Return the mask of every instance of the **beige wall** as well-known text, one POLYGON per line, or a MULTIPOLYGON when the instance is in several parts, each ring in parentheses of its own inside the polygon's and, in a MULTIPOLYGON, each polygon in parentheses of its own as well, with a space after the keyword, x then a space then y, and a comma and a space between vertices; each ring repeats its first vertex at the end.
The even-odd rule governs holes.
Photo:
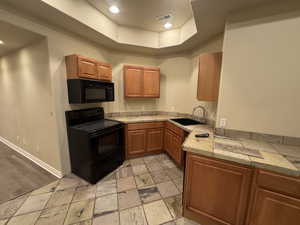
MULTIPOLYGON (((68 148, 64 114, 65 110, 84 108, 92 106, 103 106, 106 112, 146 111, 157 110, 191 113, 193 107, 199 104, 203 104, 207 107, 210 117, 215 119, 216 106, 215 104, 200 102, 196 100, 197 74, 197 56, 189 56, 185 55, 162 58, 158 58, 121 52, 109 51, 84 40, 68 35, 61 34, 48 37, 49 45, 51 72, 55 99, 57 123, 60 141, 59 144, 62 150, 62 156, 63 162, 68 162, 68 148), (73 53, 81 54, 86 56, 93 57, 113 64, 113 81, 115 84, 115 101, 111 103, 107 103, 86 105, 69 105, 67 95, 64 56, 73 53), (125 99, 123 87, 123 65, 126 64, 160 66, 162 75, 161 80, 161 97, 158 99, 125 99)), ((206 46, 205 51, 213 51, 220 50, 222 46, 222 40, 218 39, 211 45, 206 46)), ((69 171, 69 165, 63 163, 64 171, 69 171)), ((200 49, 197 54, 201 53, 200 49)))
MULTIPOLYGON (((58 151, 61 155, 53 157, 55 165, 51 162, 54 167, 58 169, 60 164, 63 172, 68 173, 70 169, 67 137, 64 111, 72 109, 86 108, 93 106, 103 106, 106 112, 133 111, 142 111, 159 110, 191 113, 193 107, 199 104, 205 104, 210 112, 210 116, 214 118, 216 105, 199 102, 196 98, 198 55, 204 51, 220 51, 222 47, 222 38, 217 39, 194 52, 195 53, 174 55, 166 57, 157 57, 112 51, 88 41, 74 35, 42 23, 24 15, 12 14, 6 11, 0 16, 0 18, 9 22, 47 37, 48 45, 48 50, 49 60, 49 65, 45 65, 45 70, 50 69, 48 75, 51 81, 48 85, 52 94, 50 101, 53 106, 53 124, 46 127, 52 130, 58 136, 57 146, 52 146, 52 142, 46 140, 44 144, 54 147, 50 150, 45 148, 49 158, 53 152, 58 151), (75 53, 98 59, 113 64, 113 81, 115 84, 115 90, 116 98, 115 102, 110 103, 83 105, 69 105, 67 95, 66 72, 65 67, 64 56, 75 53), (161 98, 157 99, 125 99, 123 93, 123 75, 122 68, 124 64, 128 64, 157 66, 161 67, 162 74, 161 85, 161 98)), ((48 162, 46 158, 39 157, 46 162, 48 162)), ((17 134, 17 131, 13 131, 12 136, 17 134)), ((11 116, 6 112, 5 118, 11 116)), ((30 65, 34 68, 36 65, 30 65)), ((27 100, 24 103, 26 106, 27 100)))
POLYGON ((32 155, 38 158, 58 170, 61 171, 60 155, 58 144, 56 122, 53 111, 50 74, 49 73, 49 59, 47 41, 44 39, 7 56, 0 58, 0 136, 4 138, 25 150, 32 155))
POLYGON ((249 17, 246 21, 238 20, 227 24, 224 41, 224 47, 223 68, 221 78, 221 84, 218 111, 218 126, 221 118, 227 118, 227 129, 233 129, 278 135, 300 137, 300 105, 299 101, 300 85, 300 76, 299 57, 300 47, 299 43, 300 37, 300 13, 298 13, 268 16, 270 17, 262 16, 258 19, 249 17))

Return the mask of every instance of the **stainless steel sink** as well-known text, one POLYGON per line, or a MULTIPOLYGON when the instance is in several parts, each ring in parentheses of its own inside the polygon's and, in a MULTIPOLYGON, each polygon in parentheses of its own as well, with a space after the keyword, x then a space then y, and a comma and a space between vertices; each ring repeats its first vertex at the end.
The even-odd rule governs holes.
POLYGON ((198 121, 188 118, 179 118, 175 119, 171 119, 171 120, 180 124, 184 126, 193 125, 206 124, 203 122, 198 121))

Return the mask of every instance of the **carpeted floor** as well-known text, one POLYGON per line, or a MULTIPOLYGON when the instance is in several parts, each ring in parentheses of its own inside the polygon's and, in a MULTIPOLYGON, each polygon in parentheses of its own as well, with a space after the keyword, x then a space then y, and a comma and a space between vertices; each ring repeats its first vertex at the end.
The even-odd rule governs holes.
POLYGON ((57 178, 21 155, 14 151, 4 144, 0 142, 0 204, 14 198, 29 192, 57 180, 57 178))

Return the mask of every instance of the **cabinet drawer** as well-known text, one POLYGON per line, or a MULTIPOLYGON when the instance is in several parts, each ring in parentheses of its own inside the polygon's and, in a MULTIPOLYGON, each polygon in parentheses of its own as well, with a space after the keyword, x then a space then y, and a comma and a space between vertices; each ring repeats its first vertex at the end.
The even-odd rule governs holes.
POLYGON ((282 193, 299 198, 300 198, 300 178, 295 177, 291 177, 270 172, 262 170, 257 170, 257 177, 256 181, 258 186, 277 192, 282 193))
POLYGON ((166 129, 169 129, 170 130, 181 137, 185 136, 184 135, 184 131, 183 130, 172 123, 170 122, 166 122, 166 129))
POLYGON ((128 125, 128 130, 135 130, 146 129, 157 128, 164 127, 164 122, 148 122, 146 123, 136 123, 128 124, 127 127, 128 125))

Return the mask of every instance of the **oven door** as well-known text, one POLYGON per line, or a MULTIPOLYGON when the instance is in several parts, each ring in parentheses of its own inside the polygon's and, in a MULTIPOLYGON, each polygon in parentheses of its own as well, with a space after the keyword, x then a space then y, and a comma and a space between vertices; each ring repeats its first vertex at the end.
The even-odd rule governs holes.
POLYGON ((122 125, 118 126, 106 129, 100 132, 91 136, 91 147, 93 157, 93 161, 98 164, 100 163, 104 164, 108 163, 109 164, 114 162, 121 163, 124 161, 125 154, 124 147, 124 130, 122 125))

